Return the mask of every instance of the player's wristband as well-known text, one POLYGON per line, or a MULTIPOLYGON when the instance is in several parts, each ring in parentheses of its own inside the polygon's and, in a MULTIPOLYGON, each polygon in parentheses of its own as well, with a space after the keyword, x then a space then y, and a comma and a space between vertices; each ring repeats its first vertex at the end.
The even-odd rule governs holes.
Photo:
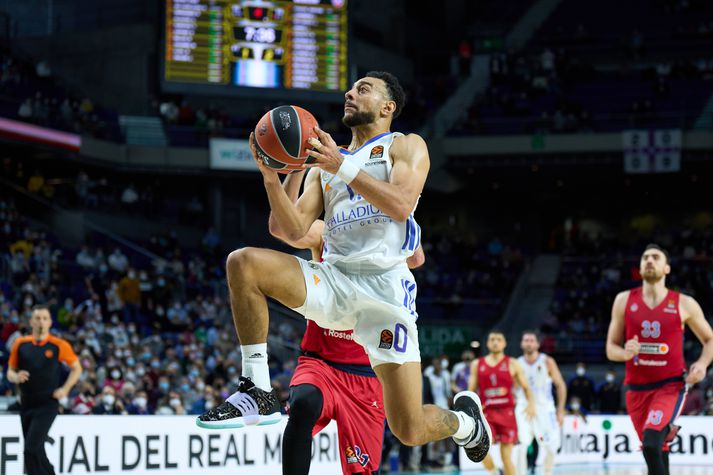
POLYGON ((344 158, 341 165, 336 174, 338 177, 348 185, 355 179, 361 169, 356 165, 349 161, 348 159, 344 158))

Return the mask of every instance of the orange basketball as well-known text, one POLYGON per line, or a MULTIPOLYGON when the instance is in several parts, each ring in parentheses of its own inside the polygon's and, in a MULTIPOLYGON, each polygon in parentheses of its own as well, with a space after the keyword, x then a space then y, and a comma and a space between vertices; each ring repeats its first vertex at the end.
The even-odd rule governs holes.
POLYGON ((307 141, 310 137, 318 138, 313 128, 317 126, 317 121, 311 113, 304 109, 297 106, 285 105, 272 109, 261 118, 255 129, 255 143, 258 156, 265 165, 281 173, 289 173, 300 168, 303 163, 308 163, 313 159, 306 153, 311 147, 307 141))

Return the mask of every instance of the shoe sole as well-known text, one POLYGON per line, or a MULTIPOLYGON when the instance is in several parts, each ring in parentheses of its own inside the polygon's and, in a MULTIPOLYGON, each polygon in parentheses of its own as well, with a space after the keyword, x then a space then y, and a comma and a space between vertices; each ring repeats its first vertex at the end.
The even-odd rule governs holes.
POLYGON ((246 424, 243 417, 214 421, 203 421, 196 417, 196 426, 207 429, 231 429, 257 425, 258 426, 270 425, 278 423, 282 420, 282 414, 279 412, 267 415, 261 415, 258 423, 246 424))
POLYGON ((487 420, 484 415, 481 401, 479 397, 476 393, 469 391, 463 391, 454 396, 454 404, 461 397, 469 397, 475 401, 479 411, 480 419, 486 431, 488 437, 489 445, 492 446, 492 432, 487 420))

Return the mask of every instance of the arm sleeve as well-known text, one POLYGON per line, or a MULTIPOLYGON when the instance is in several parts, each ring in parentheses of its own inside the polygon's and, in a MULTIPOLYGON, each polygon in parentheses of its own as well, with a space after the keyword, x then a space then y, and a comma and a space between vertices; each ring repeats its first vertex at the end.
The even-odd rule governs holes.
POLYGON ((10 356, 8 362, 8 367, 14 370, 18 368, 19 361, 18 360, 18 350, 20 342, 19 339, 15 341, 11 350, 10 356))
POLYGON ((75 363, 78 359, 70 344, 66 340, 61 340, 59 347, 59 353, 58 357, 60 362, 62 362, 70 366, 75 363))

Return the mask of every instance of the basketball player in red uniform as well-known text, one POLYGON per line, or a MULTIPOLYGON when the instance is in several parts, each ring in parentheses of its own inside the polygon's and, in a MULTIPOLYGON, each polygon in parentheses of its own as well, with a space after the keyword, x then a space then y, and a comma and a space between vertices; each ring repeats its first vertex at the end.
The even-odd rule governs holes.
MULTIPOLYGON (((382 387, 370 365, 368 357, 362 346, 353 341, 352 331, 338 331, 321 328, 314 321, 308 320, 301 347, 303 351, 290 384, 289 411, 290 415, 283 437, 282 449, 283 475, 307 475, 310 467, 312 438, 333 420, 337 422, 341 465, 344 475, 356 473, 377 474, 380 465, 385 419, 383 404, 382 387)), ((281 231, 275 222, 270 220, 270 231, 272 235, 299 249, 310 249, 314 261, 321 261, 323 221, 317 220, 311 227, 306 236, 297 241, 290 241, 281 231)), ((289 198, 296 202, 304 172, 289 174, 282 183, 289 198)), ((420 246, 416 253, 406 261, 410 268, 420 267, 426 259, 420 246)))
POLYGON ((705 376, 707 367, 713 359, 713 331, 706 320, 699 304, 691 297, 668 289, 665 285, 665 277, 671 271, 668 253, 656 244, 648 244, 640 260, 640 271, 643 281, 642 287, 621 292, 615 297, 606 345, 606 353, 609 361, 626 362, 625 384, 629 385, 625 401, 628 412, 642 444, 642 449, 649 475, 667 475, 669 462, 668 455, 669 445, 679 428, 673 424, 683 407, 688 386, 701 381, 705 376), (699 359, 690 366, 688 374, 683 377, 686 370, 683 352, 684 325, 688 325, 703 345, 703 350, 699 359))
MULTIPOLYGON (((514 384, 519 384, 525 393, 528 403, 525 413, 530 418, 535 416, 535 400, 526 378, 522 367, 517 360, 505 355, 506 339, 504 333, 498 330, 493 330, 488 334, 487 345, 489 352, 487 356, 476 359, 472 365, 469 386, 469 391, 477 392, 483 403, 484 414, 491 428, 493 444, 500 441, 504 475, 515 475, 515 467, 512 461, 512 447, 517 441, 517 435, 518 431, 515 413, 514 384)), ((492 457, 489 453, 482 462, 490 474, 497 474, 492 457)))

